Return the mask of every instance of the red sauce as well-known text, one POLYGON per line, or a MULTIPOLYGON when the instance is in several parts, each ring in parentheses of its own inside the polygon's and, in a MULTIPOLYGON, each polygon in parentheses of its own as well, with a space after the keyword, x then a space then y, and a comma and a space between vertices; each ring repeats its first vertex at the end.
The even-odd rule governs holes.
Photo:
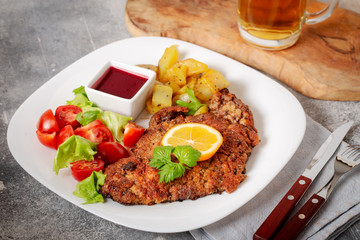
POLYGON ((91 88, 110 94, 127 99, 131 99, 140 89, 145 83, 148 79, 147 77, 139 74, 137 74, 120 69, 111 66, 104 75, 91 86, 91 88))

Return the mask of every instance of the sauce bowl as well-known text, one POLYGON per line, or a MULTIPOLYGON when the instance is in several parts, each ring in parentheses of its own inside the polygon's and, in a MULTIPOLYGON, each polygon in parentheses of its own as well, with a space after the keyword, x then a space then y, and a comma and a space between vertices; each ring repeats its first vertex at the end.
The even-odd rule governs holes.
POLYGON ((118 113, 122 115, 129 116, 135 119, 145 107, 147 98, 151 95, 152 89, 155 81, 156 75, 154 71, 140 67, 126 64, 114 61, 108 61, 101 69, 85 86, 86 93, 91 101, 97 104, 100 108, 118 113))

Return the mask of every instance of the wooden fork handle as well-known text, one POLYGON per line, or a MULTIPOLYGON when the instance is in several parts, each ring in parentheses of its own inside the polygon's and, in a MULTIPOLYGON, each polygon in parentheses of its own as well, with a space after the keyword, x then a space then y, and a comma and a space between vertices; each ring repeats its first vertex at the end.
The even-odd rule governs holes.
POLYGON ((295 206, 307 190, 310 185, 312 181, 311 179, 301 175, 293 185, 270 214, 259 228, 255 233, 253 237, 254 240, 262 240, 271 239, 277 232, 281 226, 289 216, 292 211, 294 210, 295 206))
POLYGON ((324 198, 316 194, 313 194, 312 196, 304 205, 288 222, 280 231, 273 240, 293 239, 296 239, 298 236, 304 229, 325 202, 324 198))

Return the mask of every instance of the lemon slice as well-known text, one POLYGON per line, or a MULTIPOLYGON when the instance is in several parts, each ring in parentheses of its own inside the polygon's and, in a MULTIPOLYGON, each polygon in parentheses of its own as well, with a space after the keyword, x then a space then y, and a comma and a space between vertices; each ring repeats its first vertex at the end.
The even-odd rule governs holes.
POLYGON ((223 142, 223 138, 220 132, 213 128, 209 126, 204 124, 194 123, 186 123, 177 125, 168 130, 164 136, 161 142, 163 146, 169 146, 188 145, 192 146, 196 150, 200 151, 201 155, 199 160, 201 161, 206 160, 212 157, 217 151, 223 142))

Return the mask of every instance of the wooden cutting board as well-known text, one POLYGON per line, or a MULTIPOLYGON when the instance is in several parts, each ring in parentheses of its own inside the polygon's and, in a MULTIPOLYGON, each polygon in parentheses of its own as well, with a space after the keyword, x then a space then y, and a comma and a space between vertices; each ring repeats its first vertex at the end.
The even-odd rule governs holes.
POLYGON ((340 8, 336 9, 333 16, 321 23, 304 27, 300 38, 296 45, 288 49, 280 51, 265 51, 248 45, 240 37, 237 25, 237 0, 214 0, 210 1, 196 0, 181 1, 177 0, 128 0, 126 6, 126 22, 129 32, 134 36, 164 36, 184 40, 210 49, 265 72, 280 80, 292 88, 305 95, 312 98, 330 100, 360 100, 360 14, 340 8))

